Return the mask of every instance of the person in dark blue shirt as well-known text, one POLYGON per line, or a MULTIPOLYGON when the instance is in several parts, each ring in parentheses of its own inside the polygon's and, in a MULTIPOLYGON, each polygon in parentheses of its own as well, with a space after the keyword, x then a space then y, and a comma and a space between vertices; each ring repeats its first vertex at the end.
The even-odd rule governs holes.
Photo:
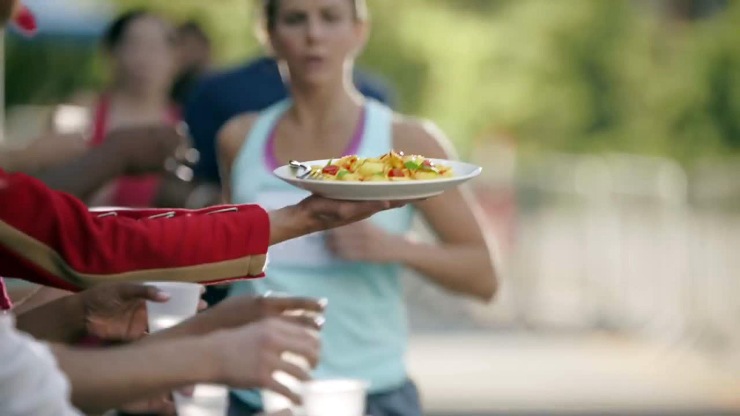
MULTIPOLYGON (((200 153, 200 160, 194 171, 195 180, 220 184, 220 179, 216 154, 216 136, 220 128, 231 118, 244 112, 258 112, 283 99, 287 98, 288 92, 279 71, 276 61, 268 57, 262 57, 235 69, 205 77, 194 90, 187 101, 185 116, 195 147, 200 153)), ((356 70, 354 77, 358 90, 366 96, 392 106, 393 97, 390 89, 383 80, 364 71, 356 70)))

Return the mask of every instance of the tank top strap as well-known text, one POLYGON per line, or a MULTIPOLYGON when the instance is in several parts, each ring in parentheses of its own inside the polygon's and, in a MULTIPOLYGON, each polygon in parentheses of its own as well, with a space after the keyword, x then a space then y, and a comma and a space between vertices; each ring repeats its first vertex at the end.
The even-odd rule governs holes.
MULTIPOLYGON (((93 126, 91 139, 90 141, 91 145, 96 146, 102 144, 107 134, 108 126, 108 121, 110 110, 110 98, 107 93, 103 93, 99 97, 95 105, 93 112, 93 126)), ((182 111, 178 106, 172 105, 167 110, 164 119, 165 122, 171 125, 175 125, 181 121, 182 121, 182 111)))
POLYGON ((274 127, 285 112, 289 109, 292 104, 291 99, 286 99, 275 104, 261 111, 250 131, 248 132, 244 142, 237 154, 231 168, 231 173, 232 185, 236 191, 242 185, 245 189, 249 189, 251 194, 252 187, 256 187, 262 180, 272 175, 265 169, 264 156, 264 151, 274 127))
POLYGON ((364 138, 359 146, 358 155, 365 157, 374 157, 386 153, 393 147, 392 128, 393 111, 388 107, 377 101, 369 98, 366 103, 366 117, 363 136, 364 138))
POLYGON ((90 143, 94 146, 101 145, 106 136, 107 130, 108 115, 110 106, 110 97, 106 94, 101 94, 96 103, 93 115, 93 129, 90 143))
POLYGON ((176 125, 183 120, 183 113, 181 108, 177 105, 173 104, 174 105, 169 106, 166 112, 165 116, 165 120, 168 124, 172 125, 176 125))

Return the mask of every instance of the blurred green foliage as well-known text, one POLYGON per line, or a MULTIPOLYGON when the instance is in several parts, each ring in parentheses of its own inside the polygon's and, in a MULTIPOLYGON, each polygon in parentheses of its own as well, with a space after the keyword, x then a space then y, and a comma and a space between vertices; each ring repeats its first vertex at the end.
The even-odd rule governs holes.
MULTIPOLYGON (((359 64, 383 74, 397 90, 402 111, 436 120, 465 154, 476 140, 489 140, 503 132, 515 138, 525 155, 551 150, 575 152, 621 151, 671 156, 688 163, 700 156, 740 153, 740 1, 731 2, 724 12, 697 21, 685 22, 673 20, 642 3, 619 0, 369 0, 373 19, 373 34, 359 64)), ((232 65, 261 52, 254 34, 254 11, 248 0, 116 0, 121 8, 146 7, 156 9, 179 21, 193 19, 204 25, 213 38, 219 64, 232 65)), ((49 62, 56 70, 41 77, 25 65, 7 74, 18 89, 8 88, 8 102, 60 100, 72 87, 95 86, 103 82, 101 65, 72 53, 68 64, 49 62)), ((10 45, 10 61, 23 53, 10 45)))

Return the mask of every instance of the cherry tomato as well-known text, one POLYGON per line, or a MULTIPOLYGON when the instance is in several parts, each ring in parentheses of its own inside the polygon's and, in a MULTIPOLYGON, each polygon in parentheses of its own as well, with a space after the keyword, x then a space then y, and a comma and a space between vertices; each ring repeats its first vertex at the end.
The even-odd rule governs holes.
POLYGON ((335 165, 330 165, 328 166, 327 166, 322 169, 322 173, 332 175, 337 175, 340 169, 340 167, 335 165))
POLYGON ((402 170, 400 169, 391 169, 388 175, 390 177, 403 177, 405 176, 402 170))

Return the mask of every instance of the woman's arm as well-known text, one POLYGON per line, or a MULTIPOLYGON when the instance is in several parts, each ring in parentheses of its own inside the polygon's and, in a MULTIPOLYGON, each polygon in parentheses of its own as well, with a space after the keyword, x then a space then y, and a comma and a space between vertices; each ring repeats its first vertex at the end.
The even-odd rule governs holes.
POLYGON ((299 367, 281 360, 280 355, 284 352, 290 352, 306 357, 312 367, 318 362, 320 342, 313 329, 301 326, 280 318, 271 318, 236 329, 218 331, 205 336, 176 338, 165 341, 135 343, 122 347, 99 350, 82 350, 61 346, 54 347, 54 354, 62 371, 66 374, 72 387, 72 401, 79 408, 90 411, 100 411, 145 398, 157 397, 176 388, 199 383, 216 383, 238 388, 268 388, 299 401, 299 397, 273 379, 272 374, 276 371, 286 372, 301 380, 308 380, 309 374, 299 367))
POLYGON ((102 144, 91 149, 86 148, 84 153, 74 159, 34 173, 39 179, 53 189, 69 193, 83 199, 88 198, 110 181, 121 175, 128 174, 144 174, 164 171, 166 159, 174 157, 187 147, 187 140, 173 127, 154 124, 150 125, 115 129, 109 133, 102 144))
POLYGON ((104 411, 110 408, 137 400, 153 397, 174 389, 199 382, 214 382, 213 349, 208 346, 212 341, 206 338, 181 338, 162 343, 131 344, 131 346, 98 350, 86 349, 77 349, 59 345, 52 347, 60 368, 67 376, 72 386, 72 402, 78 407, 87 411, 104 411))
POLYGON ((85 153, 88 147, 84 137, 80 134, 49 134, 31 141, 28 145, 21 147, 0 147, 0 167, 10 172, 20 172, 32 174, 66 163, 85 153))
MULTIPOLYGON (((218 330, 238 328, 266 318, 283 316, 287 311, 300 310, 317 314, 322 314, 326 303, 306 298, 282 298, 239 296, 230 298, 210 308, 171 328, 147 336, 147 310, 146 301, 167 302, 170 298, 169 294, 153 286, 132 283, 100 285, 53 301, 21 314, 17 315, 16 327, 36 338, 51 342, 73 343, 84 335, 91 335, 105 341, 124 341, 155 342, 187 336, 202 336, 218 330)), ((323 320, 309 316, 285 317, 303 326, 320 330, 323 320)))
MULTIPOLYGON (((490 226, 483 216, 477 202, 465 186, 446 192, 440 196, 415 204, 425 219, 439 238, 439 244, 422 243, 404 239, 399 250, 399 260, 449 290, 474 296, 485 301, 491 301, 496 293, 498 285, 498 272, 495 262, 493 239, 489 232, 490 226)), ((407 154, 418 154, 429 158, 448 159, 456 159, 451 145, 444 135, 436 126, 406 119, 398 121, 394 127, 395 146, 407 154)))
MULTIPOLYGON (((468 191, 458 187, 439 196, 415 204, 439 238, 439 243, 416 242, 405 236, 387 233, 367 222, 338 229, 329 234, 328 243, 337 254, 349 260, 374 262, 401 263, 424 275, 437 284, 451 291, 473 296, 484 301, 490 301, 496 293, 498 273, 494 265, 492 241, 486 230, 487 226, 474 200, 468 191)), ((398 120, 394 126, 394 144, 397 150, 410 154, 417 154, 432 158, 453 159, 449 144, 441 133, 431 125, 424 125, 416 121, 398 120)))

